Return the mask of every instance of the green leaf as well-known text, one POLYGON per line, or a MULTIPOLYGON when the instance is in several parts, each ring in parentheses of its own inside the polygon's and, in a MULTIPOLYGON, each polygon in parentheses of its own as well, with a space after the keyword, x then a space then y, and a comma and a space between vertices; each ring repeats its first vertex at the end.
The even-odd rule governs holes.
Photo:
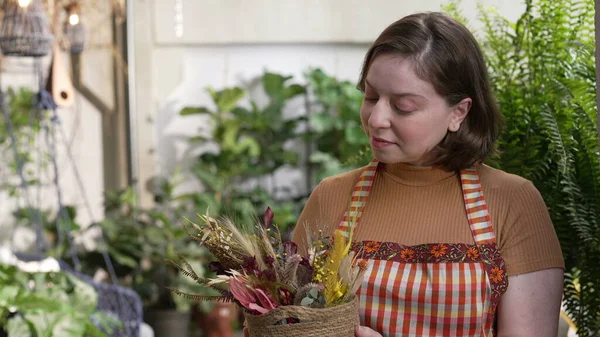
POLYGON ((214 173, 210 171, 205 167, 198 165, 193 168, 193 172, 194 176, 200 180, 204 185, 214 191, 222 191, 224 187, 222 180, 219 175, 214 173))
POLYGON ((87 323, 89 318, 86 317, 86 311, 82 312, 73 312, 69 315, 62 315, 56 318, 56 322, 52 330, 53 336, 78 337, 84 336, 84 334, 87 329, 87 323))
POLYGON ((204 142, 208 141, 208 138, 203 136, 192 136, 194 137, 190 137, 189 140, 191 142, 204 142))
POLYGON ((198 212, 202 213, 203 215, 206 211, 208 207, 211 213, 216 214, 221 214, 221 204, 220 200, 217 200, 214 193, 208 192, 206 193, 199 193, 195 195, 195 206, 198 212))
POLYGON ((63 312, 51 312, 37 311, 39 312, 31 313, 27 314, 27 319, 31 324, 34 328, 35 333, 34 336, 56 336, 52 331, 55 325, 60 317, 66 314, 63 312))
POLYGON ((323 113, 319 113, 311 115, 309 121, 310 125, 315 131, 319 133, 323 133, 332 129, 333 125, 333 118, 330 113, 325 112, 321 112, 323 113))
MULTIPOLYGON (((99 311, 92 314, 92 322, 98 322, 98 326, 102 327, 102 330, 106 331, 109 336, 113 334, 116 330, 122 328, 124 324, 113 314, 99 311)), ((85 335, 91 337, 106 337, 106 335, 101 331, 93 324, 86 324, 86 331, 85 335)))
POLYGON ((242 152, 247 152, 250 157, 255 158, 259 156, 261 152, 261 148, 259 142, 256 140, 252 138, 244 138, 239 141, 234 149, 234 153, 239 154, 244 153, 242 152))
POLYGON ((315 152, 310 155, 309 160, 312 163, 318 163, 322 164, 331 163, 337 162, 338 164, 339 162, 332 154, 324 152, 315 152))
POLYGON ((180 115, 183 116, 201 114, 212 114, 212 112, 206 108, 204 107, 185 107, 180 111, 180 115))
POLYGON ((138 266, 138 261, 134 258, 130 256, 123 254, 116 250, 111 250, 110 254, 111 256, 118 264, 132 268, 137 268, 138 266))
POLYGON ((217 93, 217 97, 216 104, 220 112, 230 112, 247 93, 242 89, 237 87, 227 88, 217 93))
MULTIPOLYGON (((11 305, 15 302, 17 297, 19 293, 19 286, 10 285, 4 286, 0 288, 0 307, 7 307, 11 305)), ((0 279, 4 281, 3 284, 7 284, 9 282, 8 278, 9 274, 3 274, 5 275, 0 274, 0 279)), ((0 269, 0 273, 3 271, 0 269)))
POLYGON ((309 297, 306 297, 302 299, 300 304, 302 305, 300 306, 310 306, 314 301, 315 300, 309 297))
POLYGON ((13 304, 18 310, 24 312, 35 311, 56 312, 62 310, 62 304, 55 299, 46 297, 41 294, 37 294, 23 291, 17 296, 16 300, 13 304))
POLYGON ((317 299, 319 294, 318 290, 316 288, 312 288, 309 290, 309 294, 313 299, 317 299))
POLYGON ((228 120, 223 123, 224 131, 222 145, 223 149, 231 149, 235 148, 238 136, 240 129, 240 122, 237 120, 228 120))
POLYGON ((6 331, 10 337, 32 337, 32 332, 34 331, 34 327, 32 326, 20 316, 15 316, 8 320, 6 327, 6 331))
POLYGON ((346 127, 344 131, 345 133, 345 137, 346 141, 350 144, 357 145, 361 145, 368 144, 369 142, 361 126, 357 125, 351 125, 346 127))
POLYGON ((284 89, 283 97, 287 99, 294 97, 298 95, 306 93, 306 89, 304 86, 297 84, 293 84, 284 89))
POLYGON ((284 76, 274 73, 266 72, 263 76, 263 85, 264 89, 268 96, 273 97, 281 97, 281 94, 284 90, 284 83, 288 80, 292 78, 291 76, 284 77, 284 76))

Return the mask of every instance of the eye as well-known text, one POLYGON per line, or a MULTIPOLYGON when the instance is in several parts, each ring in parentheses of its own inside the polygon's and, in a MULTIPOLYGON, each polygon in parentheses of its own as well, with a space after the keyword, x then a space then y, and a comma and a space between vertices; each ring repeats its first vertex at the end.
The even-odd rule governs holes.
POLYGON ((371 103, 375 103, 379 100, 378 99, 377 97, 366 97, 365 95, 364 100, 365 101, 371 103))
POLYGON ((401 115, 407 115, 412 113, 413 111, 404 110, 400 109, 396 106, 394 104, 393 108, 395 112, 401 115))

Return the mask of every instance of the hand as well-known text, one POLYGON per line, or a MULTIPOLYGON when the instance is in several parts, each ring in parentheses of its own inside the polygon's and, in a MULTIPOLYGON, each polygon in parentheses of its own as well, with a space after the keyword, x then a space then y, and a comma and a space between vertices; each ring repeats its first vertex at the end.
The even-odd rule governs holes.
POLYGON ((365 326, 357 326, 355 330, 355 336, 358 337, 383 337, 380 333, 365 326))

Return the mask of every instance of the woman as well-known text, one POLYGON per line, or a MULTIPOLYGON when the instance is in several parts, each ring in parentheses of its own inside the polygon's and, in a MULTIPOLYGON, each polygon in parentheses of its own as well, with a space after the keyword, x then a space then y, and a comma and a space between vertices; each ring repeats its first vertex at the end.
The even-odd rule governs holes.
MULTIPOLYGON (((355 248, 369 261, 369 268, 359 292, 362 326, 356 330, 357 336, 490 336, 556 337, 562 292, 564 263, 559 244, 544 201, 532 183, 522 178, 484 165, 483 161, 494 152, 494 143, 500 131, 501 116, 491 92, 482 52, 473 36, 463 25, 442 13, 419 13, 402 18, 385 29, 367 52, 359 84, 364 96, 361 111, 361 120, 375 159, 366 167, 325 179, 313 191, 298 222, 298 228, 328 226, 329 231, 355 225, 354 240, 358 242, 355 248)), ((292 239, 302 247, 306 245, 305 230, 297 230, 292 239)))

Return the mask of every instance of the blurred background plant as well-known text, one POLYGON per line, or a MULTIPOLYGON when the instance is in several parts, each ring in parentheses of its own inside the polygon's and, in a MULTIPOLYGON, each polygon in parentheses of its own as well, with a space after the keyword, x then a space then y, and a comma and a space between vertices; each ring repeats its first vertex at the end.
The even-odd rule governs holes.
POLYGON ((9 337, 53 336, 78 337, 82 336, 101 337, 109 335, 117 327, 121 324, 118 319, 96 310, 98 295, 92 286, 66 272, 39 272, 31 273, 21 270, 15 266, 0 264, 0 284, 4 285, 0 289, 0 336, 2 328, 9 337))
MULTIPOLYGON (((527 0, 525 11, 516 22, 510 22, 493 11, 480 7, 479 11, 484 25, 481 40, 486 57, 494 91, 506 123, 505 129, 498 142, 501 155, 489 161, 491 165, 522 176, 533 181, 545 200, 557 232, 566 262, 566 272, 564 297, 567 314, 573 319, 578 329, 578 336, 596 336, 600 329, 600 266, 597 262, 600 258, 600 159, 598 131, 598 114, 596 102, 596 78, 594 52, 594 1, 588 0, 553 1, 549 0, 527 0)), ((447 8, 451 14, 461 18, 454 1, 454 7, 447 8)))
POLYGON ((13 177, 18 177, 18 164, 22 164, 25 181, 30 185, 34 185, 39 182, 38 176, 39 172, 35 170, 35 165, 29 165, 34 163, 35 158, 34 144, 36 140, 36 136, 41 130, 40 119, 34 106, 35 99, 35 95, 33 91, 27 88, 14 88, 10 87, 6 89, 7 113, 10 124, 6 122, 5 116, 0 116, 0 153, 2 158, 5 159, 4 165, 0 165, 0 190, 6 190, 10 196, 16 196, 18 192, 20 185, 19 181, 13 177), (11 129, 14 134, 19 161, 15 158, 13 145, 11 135, 11 129))

